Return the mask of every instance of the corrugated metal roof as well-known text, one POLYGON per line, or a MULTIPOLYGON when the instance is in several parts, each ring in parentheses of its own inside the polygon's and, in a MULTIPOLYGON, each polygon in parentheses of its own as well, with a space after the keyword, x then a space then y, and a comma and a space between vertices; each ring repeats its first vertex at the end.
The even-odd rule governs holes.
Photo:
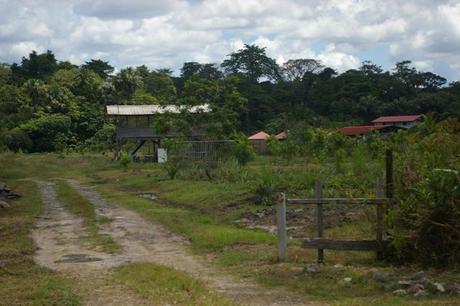
POLYGON ((341 128, 340 130, 343 135, 349 135, 347 136, 356 135, 361 135, 370 132, 374 130, 378 130, 383 129, 390 126, 391 125, 369 125, 367 126, 349 126, 341 128))
POLYGON ((191 113, 210 112, 211 110, 208 103, 201 105, 194 106, 190 106, 180 105, 182 106, 174 105, 107 105, 106 107, 108 115, 114 116, 137 115, 149 115, 169 113, 176 113, 187 112, 191 113))
POLYGON ((249 140, 267 140, 270 136, 270 135, 263 131, 261 131, 248 137, 249 140))
POLYGON ((403 115, 401 116, 383 116, 376 119, 371 122, 374 123, 380 123, 399 122, 412 122, 417 120, 422 116, 420 115, 403 115))

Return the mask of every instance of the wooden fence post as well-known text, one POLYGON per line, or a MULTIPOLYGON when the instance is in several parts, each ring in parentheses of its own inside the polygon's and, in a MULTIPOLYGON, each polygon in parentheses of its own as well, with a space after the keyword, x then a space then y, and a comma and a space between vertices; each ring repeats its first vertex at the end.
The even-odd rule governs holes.
POLYGON ((393 170, 393 152, 391 149, 387 149, 385 153, 386 179, 386 197, 392 200, 394 193, 393 170))
MULTIPOLYGON (((383 258, 383 244, 384 222, 384 204, 380 202, 376 205, 377 212, 376 215, 376 239, 378 248, 376 254, 376 256, 378 260, 382 260, 383 258)), ((377 177, 376 182, 375 198, 384 198, 384 193, 382 179, 381 177, 377 177)))
POLYGON ((278 221, 278 260, 281 261, 285 261, 287 258, 287 243, 286 220, 286 197, 284 193, 282 193, 282 200, 278 205, 277 213, 278 221))
MULTIPOLYGON (((323 204, 319 201, 318 201, 317 206, 317 223, 318 237, 323 237, 324 235, 323 213, 323 204)), ((322 183, 318 181, 315 181, 315 196, 316 200, 322 200, 322 183)), ((324 262, 324 250, 322 249, 318 249, 318 256, 317 260, 319 264, 324 262)))

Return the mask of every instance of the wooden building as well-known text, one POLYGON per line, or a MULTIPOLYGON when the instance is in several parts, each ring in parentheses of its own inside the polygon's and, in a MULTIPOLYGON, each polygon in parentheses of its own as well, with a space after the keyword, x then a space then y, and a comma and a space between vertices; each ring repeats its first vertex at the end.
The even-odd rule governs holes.
POLYGON ((398 130, 403 129, 408 129, 416 124, 421 121, 423 115, 403 115, 399 116, 383 116, 376 119, 372 121, 372 125, 351 126, 347 126, 340 129, 341 133, 346 136, 363 136, 367 134, 372 132, 381 134, 385 134, 392 133, 398 130))
MULTIPOLYGON (((157 117, 163 114, 199 113, 205 113, 211 111, 208 104, 195 106, 159 105, 109 105, 106 107, 107 111, 107 115, 115 121, 116 131, 115 159, 118 159, 123 145, 130 141, 138 143, 130 153, 133 160, 136 159, 136 154, 141 147, 148 142, 151 142, 153 146, 153 160, 156 161, 158 156, 158 148, 160 148, 162 139, 176 137, 175 133, 172 130, 165 133, 157 133, 154 128, 154 123, 157 117)), ((198 128, 192 126, 190 138, 198 138, 202 135, 198 128)))
POLYGON ((340 129, 340 131, 343 135, 348 136, 363 136, 367 134, 372 132, 385 133, 390 133, 394 131, 395 129, 393 126, 389 125, 366 125, 364 126, 347 126, 340 129))
POLYGON ((422 118, 422 115, 403 115, 399 116, 383 116, 376 119, 372 121, 373 124, 377 126, 389 125, 394 126, 405 129, 407 129, 413 126, 419 122, 422 118))

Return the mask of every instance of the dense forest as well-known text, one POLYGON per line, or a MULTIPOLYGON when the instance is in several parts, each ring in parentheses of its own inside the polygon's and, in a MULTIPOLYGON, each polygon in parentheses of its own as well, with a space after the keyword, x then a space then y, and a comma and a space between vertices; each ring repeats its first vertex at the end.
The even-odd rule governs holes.
POLYGON ((361 68, 338 73, 315 59, 292 59, 280 66, 266 54, 265 49, 254 45, 247 45, 242 49, 230 54, 221 64, 189 62, 184 63, 178 77, 169 69, 152 70, 145 66, 129 67, 116 71, 110 63, 99 59, 93 59, 79 66, 66 61, 59 61, 51 51, 40 54, 34 51, 17 63, 0 65, 0 150, 32 152, 58 151, 64 149, 83 148, 99 143, 110 143, 114 130, 105 115, 105 104, 179 104, 192 105, 209 103, 213 109, 206 122, 210 137, 220 138, 229 137, 240 132, 248 133, 263 129, 272 133, 296 126, 339 127, 349 123, 363 123, 381 115, 433 113, 440 119, 460 115, 460 82, 447 83, 446 79, 431 72, 417 71, 409 61, 398 62, 389 72, 368 61, 363 62, 361 68))

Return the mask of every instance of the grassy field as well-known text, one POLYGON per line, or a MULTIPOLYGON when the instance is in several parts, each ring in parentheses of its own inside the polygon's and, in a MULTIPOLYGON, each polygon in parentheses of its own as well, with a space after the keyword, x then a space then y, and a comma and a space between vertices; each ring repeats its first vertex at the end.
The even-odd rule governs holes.
MULTIPOLYGON (((50 178, 73 178, 95 186, 108 199, 120 205, 136 211, 147 219, 154 220, 190 239, 193 250, 214 264, 231 273, 257 281, 267 286, 286 286, 291 290, 307 296, 314 300, 340 305, 404 305, 408 304, 425 305, 454 305, 460 303, 456 296, 429 295, 424 297, 396 296, 391 285, 378 283, 371 277, 375 269, 392 272, 398 278, 420 270, 419 267, 395 267, 374 260, 374 254, 365 252, 326 251, 326 263, 318 274, 310 275, 303 273, 304 265, 315 263, 317 251, 301 249, 297 241, 291 240, 288 251, 289 259, 287 263, 276 263, 275 237, 266 231, 250 229, 240 226, 234 222, 246 214, 268 208, 261 204, 256 204, 254 186, 263 180, 264 172, 270 172, 279 183, 275 189, 285 189, 292 195, 313 194, 314 179, 321 179, 327 186, 325 193, 337 196, 372 195, 375 176, 383 173, 382 161, 378 160, 372 163, 343 162, 339 173, 336 166, 317 160, 293 160, 288 163, 268 158, 260 158, 244 167, 235 170, 225 169, 212 181, 205 179, 193 179, 193 173, 179 173, 177 180, 170 180, 160 166, 152 164, 130 164, 127 171, 104 156, 90 155, 86 156, 49 154, 33 155, 8 154, 0 156, 0 161, 7 158, 12 166, 0 175, 0 179, 17 179, 25 177, 50 178), (160 198, 154 201, 140 197, 141 193, 152 193, 160 198), (349 283, 343 280, 348 277, 352 279, 349 283)), ((119 276, 134 275, 135 282, 126 281, 125 285, 143 294, 159 285, 155 279, 144 286, 142 279, 152 273, 168 273, 155 266, 143 269, 138 266, 129 266, 117 272, 119 276)), ((327 228, 328 236, 340 238, 364 238, 372 229, 369 222, 364 221, 327 228)), ((459 281, 458 271, 446 271, 430 270, 426 273, 431 279, 444 283, 459 281)), ((201 288, 193 288, 192 292, 200 292, 201 288)), ((177 285, 173 280, 173 287, 177 285)))

